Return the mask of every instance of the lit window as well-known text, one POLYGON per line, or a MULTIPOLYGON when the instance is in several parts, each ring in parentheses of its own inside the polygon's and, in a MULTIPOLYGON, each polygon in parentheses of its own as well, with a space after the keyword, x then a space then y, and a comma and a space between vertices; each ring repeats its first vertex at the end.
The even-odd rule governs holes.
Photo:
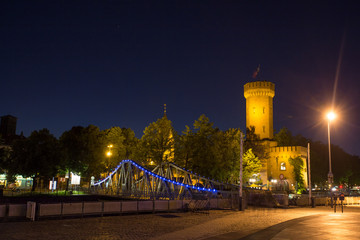
POLYGON ((285 162, 281 162, 280 166, 280 170, 285 171, 286 170, 286 166, 285 162))
POLYGON ((255 107, 253 107, 253 112, 255 115, 255 107))

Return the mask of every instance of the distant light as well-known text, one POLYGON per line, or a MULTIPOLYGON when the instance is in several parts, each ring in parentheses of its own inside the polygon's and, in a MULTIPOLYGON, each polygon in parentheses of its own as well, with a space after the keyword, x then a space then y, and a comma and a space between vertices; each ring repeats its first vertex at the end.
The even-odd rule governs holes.
POLYGON ((110 157, 112 155, 111 151, 109 151, 105 154, 110 157))

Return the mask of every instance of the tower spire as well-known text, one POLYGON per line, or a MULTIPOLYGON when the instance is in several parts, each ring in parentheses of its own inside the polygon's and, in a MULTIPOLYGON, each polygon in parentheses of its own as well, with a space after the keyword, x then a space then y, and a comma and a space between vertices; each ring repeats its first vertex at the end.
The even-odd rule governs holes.
POLYGON ((166 104, 164 104, 164 117, 166 117, 166 104))

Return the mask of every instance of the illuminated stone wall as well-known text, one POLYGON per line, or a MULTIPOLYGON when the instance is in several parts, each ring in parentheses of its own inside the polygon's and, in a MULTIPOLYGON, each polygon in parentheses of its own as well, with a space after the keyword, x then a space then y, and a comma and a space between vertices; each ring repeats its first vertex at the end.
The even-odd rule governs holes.
POLYGON ((282 147, 271 147, 268 149, 269 155, 267 170, 267 178, 269 182, 272 179, 276 180, 278 183, 286 179, 290 185, 290 189, 295 189, 295 181, 293 171, 293 166, 289 162, 289 158, 301 157, 304 167, 302 171, 305 186, 308 187, 307 178, 307 166, 306 162, 307 158, 307 148, 300 146, 286 146, 282 147))

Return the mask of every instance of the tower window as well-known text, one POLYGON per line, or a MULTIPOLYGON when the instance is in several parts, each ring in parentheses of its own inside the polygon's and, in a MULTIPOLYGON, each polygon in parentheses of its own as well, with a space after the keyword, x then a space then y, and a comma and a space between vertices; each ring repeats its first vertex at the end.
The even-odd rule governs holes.
POLYGON ((263 114, 265 114, 265 107, 263 107, 263 114))
POLYGON ((253 107, 253 112, 255 115, 255 107, 253 107))
POLYGON ((285 162, 281 162, 280 166, 280 170, 283 171, 287 170, 286 169, 286 163, 285 162))

